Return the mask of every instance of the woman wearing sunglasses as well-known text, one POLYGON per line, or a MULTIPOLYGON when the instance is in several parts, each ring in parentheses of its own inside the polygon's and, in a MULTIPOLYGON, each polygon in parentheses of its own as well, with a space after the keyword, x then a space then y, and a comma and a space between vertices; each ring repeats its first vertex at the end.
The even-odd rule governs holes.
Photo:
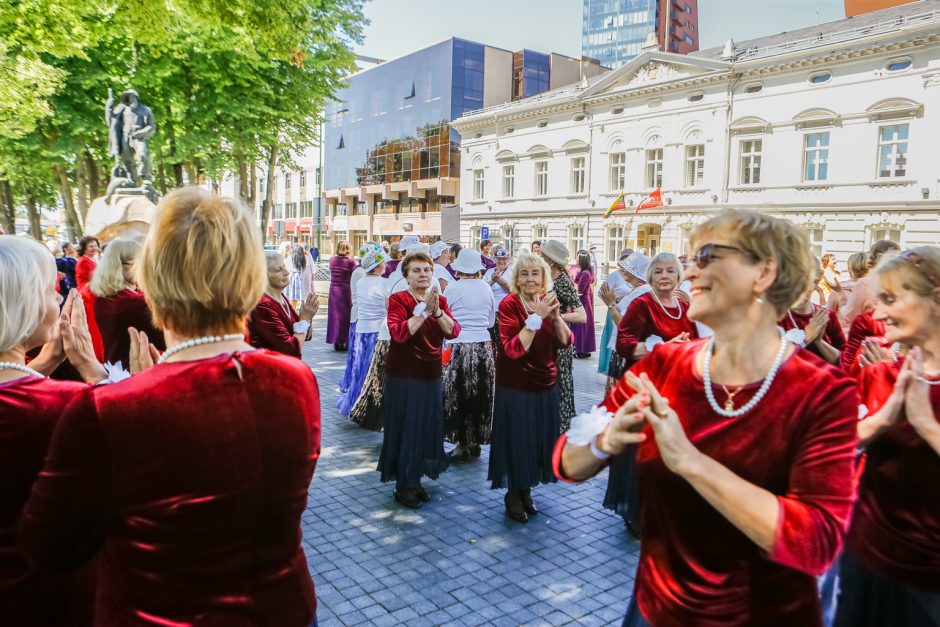
POLYGON ((630 444, 638 442, 637 464, 641 492, 657 496, 643 501, 640 514, 643 531, 640 560, 626 625, 822 625, 815 575, 823 573, 839 549, 853 503, 853 467, 858 405, 857 389, 849 378, 786 340, 775 321, 811 287, 815 266, 806 236, 791 223, 756 212, 730 210, 703 223, 692 233, 691 244, 696 253, 686 273, 692 285, 689 317, 710 327, 715 335, 707 340, 664 344, 638 362, 597 409, 576 418, 571 430, 557 442, 553 461, 559 478, 577 481, 593 476, 630 444))
POLYGON ((940 247, 924 246, 885 259, 875 268, 873 285, 876 296, 874 318, 885 325, 886 340, 912 347, 906 357, 898 361, 881 361, 865 366, 860 374, 863 410, 869 412, 858 424, 858 436, 865 448, 865 464, 858 491, 858 501, 840 564, 840 593, 836 622, 837 627, 906 625, 910 627, 935 626, 940 615, 940 402, 940 247))
MULTIPOLYGON (((677 257, 670 253, 660 253, 651 260, 646 270, 646 282, 650 289, 631 302, 619 323, 616 344, 617 353, 623 360, 624 371, 653 351, 658 345, 665 342, 682 343, 698 337, 696 326, 688 317, 689 303, 674 295, 682 279, 682 267, 677 257)), ((622 516, 627 530, 638 538, 641 531, 638 514, 640 509, 640 494, 637 482, 635 458, 636 446, 630 446, 611 466, 603 506, 622 516)))

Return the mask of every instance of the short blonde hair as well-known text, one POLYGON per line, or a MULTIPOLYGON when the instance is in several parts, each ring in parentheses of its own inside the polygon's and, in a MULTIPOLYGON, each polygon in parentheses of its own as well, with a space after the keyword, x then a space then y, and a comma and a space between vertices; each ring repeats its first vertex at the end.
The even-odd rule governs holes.
POLYGON ((543 294, 552 290, 554 286, 551 276, 551 269, 546 261, 540 255, 529 253, 525 253, 517 257, 513 265, 509 285, 512 292, 521 296, 521 287, 519 281, 520 270, 525 269, 538 268, 542 271, 543 279, 543 294))
POLYGON ((141 248, 140 242, 133 240, 123 240, 119 239, 111 242, 107 245, 97 266, 90 284, 91 291, 98 297, 110 297, 119 293, 124 287, 123 263, 135 261, 141 248))
POLYGON ((777 261, 776 278, 763 297, 775 309, 778 316, 782 316, 786 311, 802 299, 815 282, 815 277, 819 264, 812 254, 809 240, 803 230, 786 220, 750 210, 727 209, 695 228, 690 237, 690 248, 695 251, 706 238, 716 235, 731 241, 755 262, 773 259, 777 261))
POLYGON ((651 259, 646 272, 646 282, 651 284, 654 270, 654 265, 658 263, 665 263, 673 265, 675 267, 677 276, 677 284, 682 282, 683 274, 683 268, 678 258, 675 254, 667 252, 661 252, 651 259))
POLYGON ((260 232, 247 210, 235 199, 218 197, 198 187, 188 187, 172 191, 157 206, 151 227, 138 258, 137 277, 158 326, 181 334, 198 335, 243 332, 245 319, 258 302, 267 283, 267 274, 260 232))
POLYGON ((857 279, 863 277, 868 273, 867 256, 866 252, 859 252, 849 256, 847 263, 848 270, 853 279, 857 279))
POLYGON ((3 234, 0 238, 0 352, 8 351, 24 344, 36 331, 44 317, 48 288, 56 280, 57 272, 54 257, 43 245, 29 238, 3 234))
POLYGON ((896 294, 902 289, 913 293, 923 298, 931 298, 940 287, 940 247, 932 246, 919 246, 898 254, 887 253, 883 255, 880 261, 873 271, 882 288, 896 294))
POLYGON ((351 245, 347 240, 342 240, 337 243, 336 252, 337 256, 347 256, 351 253, 352 249, 351 245))

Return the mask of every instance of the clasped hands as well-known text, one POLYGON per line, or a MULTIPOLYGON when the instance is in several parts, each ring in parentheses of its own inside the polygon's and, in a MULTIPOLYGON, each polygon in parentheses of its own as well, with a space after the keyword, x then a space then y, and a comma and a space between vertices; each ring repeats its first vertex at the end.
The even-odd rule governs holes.
POLYGON ((596 446, 601 452, 616 456, 623 452, 626 446, 646 441, 647 435, 641 431, 645 423, 650 425, 663 462, 673 472, 682 475, 697 461, 701 454, 688 439, 677 414, 669 405, 669 400, 663 397, 646 374, 642 372, 639 377, 629 371, 625 376, 626 382, 636 393, 617 410, 612 421, 602 433, 597 437, 596 446))
POLYGON ((440 299, 437 285, 432 285, 427 291, 423 301, 426 307, 425 311, 429 317, 435 317, 440 310, 440 299))
POLYGON ((930 386, 924 379, 923 353, 920 347, 914 347, 909 351, 901 368, 889 401, 893 406, 894 410, 889 417, 888 424, 894 424, 898 420, 901 408, 903 408, 906 419, 920 436, 927 439, 930 434, 940 429, 940 425, 934 414, 929 391, 930 386))
POLYGON ((560 304, 558 301, 557 296, 554 292, 550 292, 537 302, 533 309, 533 312, 543 319, 549 318, 556 319, 560 317, 560 304))

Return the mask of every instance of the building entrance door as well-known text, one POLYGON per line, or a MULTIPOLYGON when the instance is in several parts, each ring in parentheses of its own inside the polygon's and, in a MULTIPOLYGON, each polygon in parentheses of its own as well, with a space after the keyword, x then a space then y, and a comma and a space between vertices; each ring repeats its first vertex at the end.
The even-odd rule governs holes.
POLYGON ((651 258, 658 254, 661 244, 661 227, 656 224, 642 224, 638 226, 637 241, 637 249, 646 254, 651 258))

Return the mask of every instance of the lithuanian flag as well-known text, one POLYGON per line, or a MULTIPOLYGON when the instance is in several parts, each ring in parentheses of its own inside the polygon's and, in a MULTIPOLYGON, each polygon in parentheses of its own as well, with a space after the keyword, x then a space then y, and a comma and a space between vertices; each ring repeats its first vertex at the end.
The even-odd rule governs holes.
POLYGON ((626 207, 624 200, 624 192, 621 192, 619 195, 607 210, 603 218, 606 219, 616 210, 625 209, 626 207))

